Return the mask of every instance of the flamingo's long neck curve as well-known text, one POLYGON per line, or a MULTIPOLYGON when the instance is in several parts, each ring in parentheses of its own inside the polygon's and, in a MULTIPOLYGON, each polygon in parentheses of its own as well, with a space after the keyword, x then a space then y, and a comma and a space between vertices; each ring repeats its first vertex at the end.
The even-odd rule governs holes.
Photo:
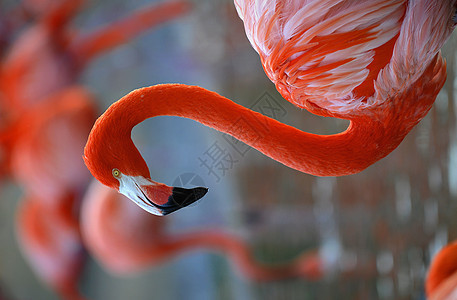
POLYGON ((307 133, 282 123, 246 108, 218 94, 199 87, 176 84, 164 84, 138 89, 133 91, 111 106, 93 128, 102 127, 107 131, 105 136, 118 141, 130 138, 130 134, 133 127, 147 118, 164 115, 178 116, 191 119, 222 132, 229 134, 285 165, 305 173, 321 176, 334 176, 345 175, 359 172, 391 152, 401 141, 408 131, 402 132, 399 128, 393 129, 389 122, 371 117, 360 117, 352 119, 349 128, 342 133, 331 135, 319 135, 307 133), (109 123, 101 126, 105 122, 109 123))
POLYGON ((177 116, 194 120, 217 130, 231 135, 284 165, 305 173, 320 176, 338 176, 358 173, 394 150, 413 127, 424 117, 431 107, 446 78, 446 67, 441 57, 438 53, 423 74, 415 84, 395 93, 385 106, 377 107, 370 111, 355 113, 347 130, 339 134, 327 135, 318 135, 304 132, 246 108, 218 94, 199 87, 180 84, 163 84, 134 90, 112 105, 96 123, 93 132, 98 126, 106 139, 116 144, 122 143, 131 143, 128 147, 134 147, 130 137, 133 127, 147 118, 164 115, 177 116))

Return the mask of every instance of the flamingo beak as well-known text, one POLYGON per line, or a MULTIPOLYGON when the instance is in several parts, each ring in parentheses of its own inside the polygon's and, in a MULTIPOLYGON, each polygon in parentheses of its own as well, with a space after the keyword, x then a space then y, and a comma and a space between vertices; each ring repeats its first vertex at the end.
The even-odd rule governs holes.
POLYGON ((208 189, 204 187, 198 187, 189 189, 178 187, 171 187, 164 184, 152 181, 141 176, 131 176, 123 175, 119 179, 120 183, 119 192, 126 196, 142 208, 150 213, 160 216, 164 216, 189 205, 195 202, 201 198, 207 193, 208 189))

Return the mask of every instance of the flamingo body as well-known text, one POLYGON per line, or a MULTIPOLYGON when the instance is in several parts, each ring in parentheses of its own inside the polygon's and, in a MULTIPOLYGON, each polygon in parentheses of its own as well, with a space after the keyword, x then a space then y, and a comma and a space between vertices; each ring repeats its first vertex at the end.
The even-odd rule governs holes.
POLYGON ((372 113, 372 109, 390 101, 395 94, 416 83, 426 68, 434 59, 436 54, 455 26, 453 19, 455 12, 455 1, 428 1, 384 0, 364 1, 354 0, 274 1, 234 0, 239 15, 244 22, 247 37, 260 56, 265 72, 285 98, 294 104, 317 114, 345 118, 372 113), (416 45, 427 45, 424 50, 415 48, 416 45))
POLYGON ((279 162, 302 172, 320 176, 338 176, 358 173, 393 151, 414 126, 427 114, 446 79, 446 67, 439 50, 455 27, 455 0, 381 1, 235 1, 240 16, 244 21, 247 35, 254 48, 259 52, 265 71, 285 98, 299 107, 304 107, 317 114, 348 119, 351 123, 346 131, 332 135, 317 135, 304 132, 271 119, 236 104, 227 98, 199 87, 171 84, 154 86, 133 91, 111 106, 97 121, 92 130, 85 148, 85 162, 92 174, 104 184, 116 189, 153 214, 164 215, 199 199, 206 191, 200 188, 198 195, 183 203, 174 199, 172 193, 168 193, 167 209, 162 208, 163 199, 157 199, 152 191, 164 186, 150 179, 148 167, 130 138, 132 127, 148 118, 163 115, 170 115, 188 118, 233 136, 279 162))

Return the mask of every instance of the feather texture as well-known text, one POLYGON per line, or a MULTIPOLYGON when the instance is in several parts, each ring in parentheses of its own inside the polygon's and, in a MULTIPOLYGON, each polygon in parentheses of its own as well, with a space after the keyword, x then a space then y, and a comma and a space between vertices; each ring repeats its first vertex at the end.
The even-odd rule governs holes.
POLYGON ((244 0, 234 0, 239 15, 244 21, 247 37, 260 56, 266 73, 275 84, 284 97, 296 105, 321 115, 345 117, 356 112, 369 111, 371 107, 380 105, 384 100, 392 97, 401 89, 414 83, 432 60, 453 28, 450 24, 452 15, 447 18, 450 22, 444 22, 443 17, 452 14, 453 1, 405 0, 375 0, 371 1, 349 0, 266 1, 244 0))

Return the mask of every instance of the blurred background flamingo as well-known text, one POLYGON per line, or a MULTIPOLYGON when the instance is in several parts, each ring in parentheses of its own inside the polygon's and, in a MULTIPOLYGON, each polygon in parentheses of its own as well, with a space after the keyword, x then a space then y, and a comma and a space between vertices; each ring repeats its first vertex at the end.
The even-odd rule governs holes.
POLYGON ((79 234, 79 222, 75 217, 74 208, 76 207, 75 198, 69 199, 59 199, 62 203, 60 208, 54 211, 44 205, 41 198, 24 197, 21 201, 17 217, 17 228, 18 236, 22 251, 39 277, 47 284, 63 299, 84 299, 79 290, 78 285, 80 273, 84 265, 85 257, 84 249, 79 234))
POLYGON ((95 118, 96 110, 94 97, 82 87, 69 87, 58 92, 36 105, 33 110, 23 113, 14 130, 16 142, 15 140, 11 161, 12 176, 32 194, 40 197, 50 207, 61 205, 58 199, 71 193, 80 198, 84 193, 88 180, 87 172, 77 157, 81 155, 80 147, 84 144, 84 140, 95 118))
POLYGON ((223 253, 246 278, 255 281, 270 281, 301 277, 307 280, 322 279, 325 267, 323 261, 318 252, 312 251, 303 254, 296 259, 289 262, 272 266, 264 265, 256 261, 247 244, 239 238, 222 230, 213 228, 172 233, 167 231, 166 220, 149 214, 142 210, 116 191, 108 188, 94 180, 83 202, 82 213, 82 233, 85 244, 89 250, 105 268, 116 274, 130 274, 167 261, 186 252, 200 250, 208 250, 223 253))
MULTIPOLYGON (((90 33, 84 35, 68 26, 70 21, 81 7, 83 1, 75 1, 63 0, 53 2, 48 10, 31 26, 25 29, 10 46, 1 63, 0 72, 1 109, 8 112, 3 114, 1 127, 5 131, 14 126, 16 119, 26 110, 32 109, 34 105, 52 94, 74 83, 86 65, 96 56, 118 45, 126 42, 150 27, 166 21, 186 12, 189 7, 185 1, 177 1, 146 7, 127 17, 90 33)), ((7 164, 8 152, 11 146, 6 142, 2 142, 7 144, 3 151, 2 165, 7 164)))
POLYGON ((124 19, 113 23, 83 38, 79 38, 66 26, 77 11, 83 1, 60 1, 46 4, 47 10, 42 10, 34 25, 26 29, 13 41, 9 51, 1 61, 0 76, 0 86, 3 115, 0 138, 2 149, 2 171, 11 176, 25 190, 25 196, 18 213, 17 232, 24 253, 39 277, 57 292, 64 299, 83 299, 78 289, 78 277, 84 261, 84 247, 80 238, 78 217, 81 198, 85 191, 89 177, 81 158, 84 142, 95 118, 95 99, 85 88, 70 86, 77 80, 77 76, 92 57, 127 41, 150 27, 181 15, 189 9, 185 1, 177 1, 148 6, 124 19))
MULTIPOLYGON (((456 41, 454 34, 443 49, 448 68, 448 81, 429 114, 382 163, 374 164, 361 174, 338 178, 313 178, 285 168, 253 151, 243 152, 244 148, 221 135, 209 132, 185 120, 162 118, 148 121, 133 130, 134 141, 147 161, 155 161, 154 176, 170 183, 180 184, 189 181, 213 187, 201 205, 183 210, 176 216, 169 215, 166 228, 173 233, 207 227, 223 228, 247 240, 258 261, 273 264, 295 257, 305 249, 315 249, 337 263, 340 270, 353 269, 352 277, 337 269, 322 280, 310 283, 299 279, 268 282, 249 282, 232 273, 239 269, 228 264, 226 259, 208 252, 193 251, 135 275, 119 278, 106 273, 90 257, 81 273, 79 288, 89 299, 149 299, 153 294, 162 299, 352 299, 425 299, 423 284, 427 266, 433 254, 450 240, 457 238, 455 213, 457 206, 456 145, 454 72, 456 41), (204 161, 211 167, 208 152, 221 148, 235 160, 233 168, 207 168, 204 161)), ((81 82, 96 95, 99 107, 104 108, 134 88, 154 83, 177 82, 204 86, 288 124, 322 134, 334 133, 345 129, 348 123, 333 119, 323 119, 303 111, 296 111, 291 104, 285 102, 265 75, 257 54, 246 39, 242 24, 231 1, 200 0, 186 18, 158 29, 96 60, 81 75, 81 82)), ((0 205, 0 239, 0 281, 3 293, 10 299, 58 299, 38 282, 20 255, 14 239, 13 217, 16 213, 17 200, 23 192, 11 182, 3 181, 0 205)), ((88 31, 152 2, 143 0, 121 1, 100 1, 76 18, 75 26, 88 31)))
POLYGON ((82 145, 95 116, 94 98, 84 89, 79 87, 72 87, 58 92, 48 99, 36 105, 34 110, 22 115, 23 119, 16 132, 17 140, 14 146, 11 160, 13 176, 26 191, 18 212, 17 231, 24 253, 39 276, 65 299, 82 299, 77 287, 79 271, 82 269, 84 260, 84 248, 81 241, 79 229, 79 210, 81 198, 87 185, 87 173, 78 159, 82 145))
POLYGON ((457 298, 457 242, 454 241, 444 247, 434 256, 429 268, 425 285, 428 300, 449 300, 457 298))
POLYGON ((90 33, 83 34, 72 28, 68 24, 78 11, 84 1, 80 0, 76 1, 62 0, 54 3, 49 11, 39 18, 35 24, 23 32, 10 47, 2 63, 0 87, 10 110, 20 110, 40 101, 44 97, 75 81, 80 73, 94 57, 131 39, 153 26, 185 13, 189 7, 185 1, 177 1, 153 5, 144 8, 123 19, 111 23, 90 33), (48 76, 44 82, 41 75, 44 71, 48 76))

